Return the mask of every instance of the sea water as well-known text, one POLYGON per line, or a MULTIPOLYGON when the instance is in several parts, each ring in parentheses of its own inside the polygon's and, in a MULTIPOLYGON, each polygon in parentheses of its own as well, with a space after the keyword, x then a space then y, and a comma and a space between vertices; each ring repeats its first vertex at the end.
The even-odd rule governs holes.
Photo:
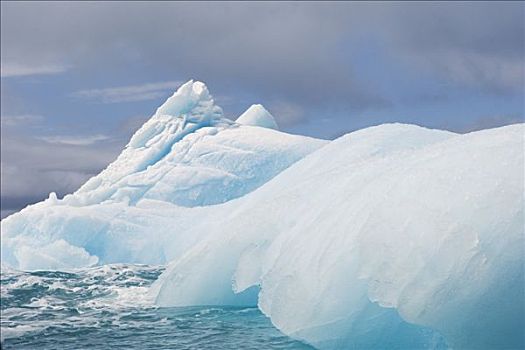
POLYGON ((1 329, 2 349, 133 349, 307 349, 311 348, 280 333, 257 308, 207 307, 161 308, 155 306, 147 296, 147 289, 165 268, 160 266, 116 264, 68 272, 50 271, 22 272, 2 267, 1 280, 1 329))

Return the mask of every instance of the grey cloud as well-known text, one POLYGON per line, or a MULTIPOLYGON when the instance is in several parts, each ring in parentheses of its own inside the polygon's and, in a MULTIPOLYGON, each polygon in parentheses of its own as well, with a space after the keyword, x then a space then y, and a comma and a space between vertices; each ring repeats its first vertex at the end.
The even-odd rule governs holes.
MULTIPOLYGON (((13 165, 6 165, 2 164, 2 176, 3 180, 2 197, 9 198, 13 201, 16 198, 24 198, 36 196, 40 197, 48 195, 43 189, 44 184, 47 188, 53 188, 53 191, 64 194, 75 190, 93 174, 77 171, 45 170, 38 168, 34 168, 29 170, 13 165)), ((6 201, 10 206, 6 208, 14 209, 13 202, 6 201)))
POLYGON ((42 122, 44 118, 40 115, 24 114, 19 115, 2 115, 0 118, 0 122, 3 127, 26 126, 30 124, 34 124, 42 122))
POLYGON ((124 57, 121 51, 156 67, 168 76, 180 76, 180 72, 192 72, 187 77, 221 82, 228 89, 228 78, 259 96, 265 94, 280 95, 287 91, 294 102, 321 100, 320 94, 329 84, 334 90, 333 100, 344 99, 357 107, 371 106, 382 98, 361 89, 351 71, 349 63, 328 54, 340 43, 340 22, 334 22, 328 13, 322 16, 315 14, 318 6, 289 4, 207 3, 165 3, 91 3, 3 4, 2 62, 27 61, 27 65, 36 64, 43 58, 61 62, 67 57, 67 62, 82 70, 87 65, 101 67, 124 57), (31 23, 20 28, 17 23, 31 23), (50 23, 46 18, 58 19, 50 23))
POLYGON ((302 106, 284 101, 276 101, 276 102, 269 104, 268 107, 273 116, 276 118, 277 122, 280 127, 292 125, 301 121, 306 117, 306 112, 302 106))
POLYGON ((2 62, 0 70, 0 75, 2 78, 9 77, 36 75, 55 74, 64 72, 69 68, 66 66, 54 64, 50 65, 33 64, 35 65, 26 65, 18 63, 10 62, 2 62))
POLYGON ((218 80, 230 77, 247 85, 256 80, 260 85, 250 88, 279 94, 286 90, 296 102, 320 98, 318 92, 328 85, 334 88, 334 99, 346 98, 352 105, 363 107, 385 103, 372 91, 364 91, 352 70, 352 61, 343 55, 334 54, 351 48, 353 42, 366 36, 368 40, 381 40, 389 45, 390 52, 448 79, 472 85, 479 82, 488 87, 515 89, 523 81, 515 77, 522 67, 523 56, 523 4, 499 2, 487 3, 231 3, 170 3, 166 2, 132 3, 34 3, 15 4, 3 2, 2 62, 28 62, 56 61, 59 66, 65 61, 82 67, 87 62, 137 58, 156 65, 170 74, 189 72, 218 80), (16 27, 17 35, 9 35, 16 27), (17 23, 28 23, 21 27, 17 23))
POLYGON ((37 138, 48 143, 54 144, 58 144, 80 146, 85 146, 110 139, 110 137, 106 135, 98 134, 93 135, 73 136, 70 135, 54 136, 42 136, 37 138))
POLYGON ((385 16, 387 23, 382 24, 389 33, 387 37, 394 50, 407 61, 432 72, 443 78, 472 87, 479 87, 498 92, 503 90, 520 92, 524 85, 525 31, 525 8, 523 3, 517 2, 494 1, 488 2, 413 3, 406 6, 391 6, 391 16, 385 16))
POLYGON ((105 88, 81 90, 73 93, 72 96, 76 97, 100 101, 104 103, 109 103, 128 102, 148 100, 157 99, 166 95, 166 91, 171 91, 179 87, 183 83, 179 81, 168 81, 164 82, 146 83, 145 84, 105 88))
POLYGON ((75 190, 90 177, 97 173, 116 157, 123 146, 121 143, 115 143, 106 144, 102 147, 94 145, 86 146, 76 146, 60 144, 54 144, 27 137, 6 132, 2 129, 1 168, 1 184, 0 189, 2 206, 2 210, 19 210, 28 203, 35 202, 47 197, 50 191, 54 191, 61 195, 69 193, 75 190))
MULTIPOLYGON (((389 27, 398 29, 392 36, 399 44, 412 49, 418 49, 431 52, 448 51, 452 49, 483 54, 513 57, 522 57, 524 45, 523 41, 524 17, 524 5, 517 2, 494 1, 477 3, 467 2, 460 2, 445 4, 440 2, 428 3, 418 3, 408 6, 392 6, 393 14, 403 18, 395 25, 389 23, 389 27)), ((390 17, 391 22, 397 17, 390 17)))
POLYGON ((7 135, 2 133, 2 147, 1 151, 2 159, 2 163, 18 166, 22 168, 28 168, 48 171, 67 170, 71 170, 90 173, 107 165, 118 153, 122 146, 119 144, 106 144, 101 147, 89 147, 68 145, 49 143, 32 138, 15 135, 7 135))

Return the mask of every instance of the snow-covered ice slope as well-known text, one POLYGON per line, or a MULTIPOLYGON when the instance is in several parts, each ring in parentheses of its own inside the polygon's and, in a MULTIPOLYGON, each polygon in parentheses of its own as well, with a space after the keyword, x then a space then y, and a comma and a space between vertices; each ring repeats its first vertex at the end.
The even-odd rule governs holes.
POLYGON ((219 222, 210 227, 211 233, 182 257, 172 262, 151 291, 160 306, 224 304, 256 304, 285 333, 321 348, 421 348, 450 346, 454 348, 523 348, 525 323, 524 236, 524 124, 461 135, 406 125, 383 125, 348 134, 299 161, 257 190, 234 202, 226 203, 219 222), (228 210, 235 203, 237 211, 228 210))
POLYGON ((98 175, 92 178, 77 191, 60 200, 53 194, 45 201, 28 207, 2 221, 2 261, 18 268, 27 269, 44 269, 80 267, 97 263, 120 262, 165 263, 198 239, 198 235, 192 236, 186 226, 192 227, 203 221, 203 217, 210 219, 215 213, 201 214, 199 207, 225 202, 252 191, 298 160, 327 143, 327 141, 289 134, 262 127, 241 125, 224 117, 221 108, 216 106, 204 83, 190 81, 180 87, 133 136, 127 146, 114 162, 98 175))

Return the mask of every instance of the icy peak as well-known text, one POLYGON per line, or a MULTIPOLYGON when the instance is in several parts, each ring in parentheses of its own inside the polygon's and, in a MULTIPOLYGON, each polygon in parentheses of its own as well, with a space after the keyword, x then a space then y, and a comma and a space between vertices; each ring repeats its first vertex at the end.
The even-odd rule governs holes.
POLYGON ((205 84, 201 82, 190 80, 184 84, 158 108, 155 114, 133 135, 125 149, 113 163, 101 173, 84 184, 76 193, 79 197, 84 192, 89 198, 80 202, 85 203, 96 203, 111 197, 123 186, 121 182, 126 182, 127 177, 141 172, 158 163, 170 154, 177 143, 186 136, 204 128, 224 127, 233 123, 224 117, 222 109, 216 105, 205 84), (98 193, 91 196, 94 191, 98 193))
POLYGON ((158 108, 154 116, 147 122, 133 135, 128 146, 132 148, 137 148, 148 147, 154 144, 158 144, 160 140, 165 140, 166 145, 169 147, 186 135, 202 127, 214 125, 221 122, 226 122, 221 108, 215 104, 213 99, 204 83, 197 81, 190 80, 184 84, 158 108))
POLYGON ((279 130, 278 129, 278 126, 273 116, 260 104, 252 104, 236 121, 237 123, 245 125, 256 126, 279 130))
MULTIPOLYGON (((106 201, 120 202, 134 205, 144 198, 164 201, 184 206, 192 206, 214 204, 230 200, 256 188, 289 165, 320 146, 320 141, 294 137, 258 128, 242 128, 232 127, 235 123, 223 116, 222 109, 216 105, 205 84, 191 79, 180 87, 133 136, 118 158, 99 174, 86 182, 78 191, 63 200, 69 205, 82 206, 96 204, 106 201), (257 176, 251 170, 257 168, 257 176)), ((245 113, 252 114, 253 121, 246 124, 276 128, 273 118, 261 105, 254 105, 245 113)), ((50 198, 49 203, 55 203, 50 198)))
POLYGON ((166 102, 157 109, 155 116, 159 116, 166 115, 178 117, 184 115, 189 114, 190 118, 187 120, 194 122, 200 122, 213 119, 220 119, 223 115, 222 109, 214 104, 214 101, 207 88, 203 82, 190 80, 184 84, 170 97, 166 101, 166 102))

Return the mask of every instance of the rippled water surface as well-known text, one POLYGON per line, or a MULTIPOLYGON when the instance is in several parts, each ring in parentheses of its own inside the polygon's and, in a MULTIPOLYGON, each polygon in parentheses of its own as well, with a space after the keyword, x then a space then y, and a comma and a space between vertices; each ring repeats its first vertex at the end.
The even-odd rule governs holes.
POLYGON ((255 308, 200 307, 180 308, 158 308, 153 306, 146 293, 148 288, 165 268, 157 266, 129 265, 109 265, 75 272, 21 272, 2 268, 1 281, 1 327, 2 349, 214 349, 310 349, 309 347, 286 336, 273 327, 268 319, 255 308))

